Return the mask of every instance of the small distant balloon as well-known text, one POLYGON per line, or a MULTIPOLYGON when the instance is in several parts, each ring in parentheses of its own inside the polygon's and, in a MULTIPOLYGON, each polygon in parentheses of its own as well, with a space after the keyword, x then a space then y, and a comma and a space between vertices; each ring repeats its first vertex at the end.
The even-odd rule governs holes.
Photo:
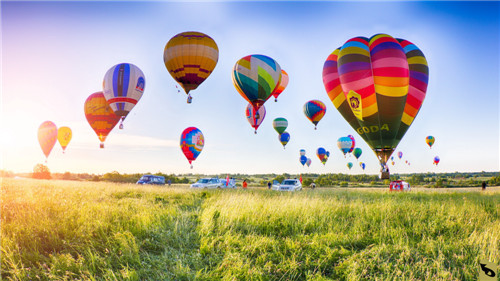
POLYGON ((353 151, 353 155, 357 158, 355 159, 359 159, 359 157, 360 157, 362 153, 362 149, 360 148, 355 148, 353 151))
POLYGON ((347 166, 349 169, 349 170, 353 167, 353 163, 352 162, 348 162, 347 165, 347 166))
POLYGON ((398 153, 398 158, 401 159, 403 155, 403 154, 400 150, 398 153))
POLYGON ((289 133, 285 131, 286 132, 281 133, 279 136, 279 140, 281 144, 282 144, 284 149, 285 149, 286 144, 288 143, 290 139, 290 135, 289 133))
POLYGON ((359 163, 361 168, 362 168, 364 171, 366 166, 364 162, 361 162, 359 163))
POLYGON ((306 166, 307 164, 308 168, 311 164, 312 160, 309 158, 307 158, 306 166))
POLYGON ((315 125, 315 130, 318 123, 323 117, 324 116, 326 111, 326 107, 324 103, 322 101, 316 100, 312 100, 307 102, 304 104, 304 113, 309 120, 315 125))
POLYGON ((185 156, 191 165, 191 168, 193 168, 192 161, 196 160, 203 148, 205 142, 204 137, 202 133, 198 128, 194 127, 187 127, 182 133, 180 139, 180 147, 185 156))
POLYGON ((342 137, 338 139, 337 144, 340 150, 341 150, 345 158, 346 153, 351 149, 352 145, 352 140, 348 137, 342 137))
POLYGON ((273 119, 273 127, 276 131, 278 134, 282 134, 286 129, 288 125, 288 123, 287 119, 280 117, 273 119))
POLYGON ((427 136, 425 142, 426 140, 426 142, 429 146, 431 149, 435 141, 435 138, 432 136, 427 136))
POLYGON ((300 149, 300 156, 304 156, 306 153, 307 152, 303 149, 300 149))
POLYGON ((322 162, 324 166, 325 165, 327 158, 326 154, 326 150, 322 147, 319 147, 317 150, 317 156, 321 162, 322 162))
POLYGON ((255 130, 255 134, 257 134, 257 130, 259 126, 260 126, 264 119, 266 114, 266 110, 264 105, 262 105, 259 109, 257 113, 255 112, 254 107, 250 104, 248 104, 245 110, 245 113, 247 120, 250 124, 255 130))
POLYGON ((53 122, 49 121, 45 121, 39 126, 38 133, 38 140, 44 154, 46 158, 46 162, 51 151, 57 141, 58 131, 56 126, 53 122))
POLYGON ((60 144, 63 150, 63 153, 65 153, 65 150, 71 140, 72 136, 72 131, 69 127, 63 126, 58 129, 58 133, 57 137, 60 144))
POLYGON ((353 135, 348 135, 347 137, 351 139, 352 140, 352 144, 350 150, 349 149, 348 153, 352 153, 355 147, 355 145, 356 143, 353 135))
POLYGON ((435 164, 437 166, 439 164, 440 160, 439 156, 435 156, 434 159, 433 164, 435 164))
POLYGON ((299 160, 303 167, 305 165, 307 161, 307 157, 305 155, 301 155, 303 156, 300 156, 299 160))

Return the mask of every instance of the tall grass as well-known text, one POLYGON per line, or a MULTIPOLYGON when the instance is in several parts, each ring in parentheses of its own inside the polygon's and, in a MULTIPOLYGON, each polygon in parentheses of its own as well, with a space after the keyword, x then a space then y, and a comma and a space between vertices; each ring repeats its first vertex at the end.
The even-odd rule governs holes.
POLYGON ((427 192, 389 193, 384 191, 326 190, 305 191, 293 194, 258 190, 193 191, 179 187, 151 187, 122 184, 2 179, 1 212, 2 279, 9 280, 478 280, 478 260, 500 261, 500 192, 451 192, 441 193, 427 192))

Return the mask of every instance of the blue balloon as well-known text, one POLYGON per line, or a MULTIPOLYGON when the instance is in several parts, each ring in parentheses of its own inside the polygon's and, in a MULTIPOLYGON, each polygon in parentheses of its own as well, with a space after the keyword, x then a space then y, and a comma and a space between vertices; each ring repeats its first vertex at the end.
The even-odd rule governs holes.
POLYGON ((307 161, 307 157, 305 155, 301 155, 303 156, 300 156, 300 163, 304 166, 305 165, 307 161))

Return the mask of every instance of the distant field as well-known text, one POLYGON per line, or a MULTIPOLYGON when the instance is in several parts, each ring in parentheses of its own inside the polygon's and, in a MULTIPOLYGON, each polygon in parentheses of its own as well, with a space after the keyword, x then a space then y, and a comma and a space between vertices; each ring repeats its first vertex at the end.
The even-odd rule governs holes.
POLYGON ((51 181, 24 179, 2 179, 1 202, 1 275, 3 280, 478 280, 478 263, 480 259, 500 262, 500 187, 488 187, 486 193, 477 188, 433 189, 417 188, 408 193, 390 192, 381 188, 322 188, 294 193, 280 193, 262 188, 228 190, 192 191, 187 186, 157 187, 97 182, 51 181))

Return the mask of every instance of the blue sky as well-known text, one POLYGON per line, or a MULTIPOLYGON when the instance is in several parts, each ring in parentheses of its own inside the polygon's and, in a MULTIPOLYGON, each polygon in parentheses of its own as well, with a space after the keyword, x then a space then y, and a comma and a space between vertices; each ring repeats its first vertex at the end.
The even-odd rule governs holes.
POLYGON ((477 171, 499 171, 500 2, 251 2, 47 2, 10 2, 1 1, 2 55, 2 85, 2 169, 25 173, 45 160, 36 137, 37 128, 45 119, 73 129, 73 138, 64 155, 58 143, 47 160, 50 171, 103 173, 115 170, 121 172, 208 173, 363 173, 354 157, 344 158, 336 144, 338 137, 352 134, 363 151, 360 161, 366 162, 366 174, 378 174, 380 168, 375 155, 337 111, 328 98, 322 82, 322 67, 328 55, 350 38, 384 33, 413 42, 425 53, 430 69, 429 88, 420 112, 396 150, 404 153, 403 160, 410 161, 411 167, 398 160, 391 173, 477 171), (83 115, 83 103, 90 94, 102 90, 102 80, 109 67, 122 62, 134 63, 146 75, 146 89, 142 98, 126 119, 124 130, 114 129, 107 140, 105 149, 99 149, 99 142, 83 115), (263 54, 274 58, 289 75, 291 81, 276 104, 271 98, 266 104, 267 114, 256 136, 244 116, 246 102, 236 91, 231 80, 231 70, 237 60, 249 54, 263 54), (163 50, 170 37, 184 31, 199 31, 210 35, 219 46, 219 61, 212 75, 193 93, 193 104, 186 104, 186 94, 177 93, 176 83, 163 65, 163 50), (191 170, 179 147, 179 136, 188 126, 197 126, 205 134, 206 145, 191 170), (316 130, 302 112, 303 103, 312 99, 322 100, 327 106, 326 114, 316 130), (283 150, 271 121, 277 117, 288 118, 291 140, 283 150), (315 153, 320 145, 332 153, 324 167, 315 153), (299 149, 305 149, 312 160, 310 169, 299 164, 299 149), (436 137, 436 144, 430 150, 424 140, 428 134, 436 137), (438 154, 441 159, 439 167, 432 165, 432 160, 438 154), (349 160, 355 164, 350 172, 345 165, 349 160))

